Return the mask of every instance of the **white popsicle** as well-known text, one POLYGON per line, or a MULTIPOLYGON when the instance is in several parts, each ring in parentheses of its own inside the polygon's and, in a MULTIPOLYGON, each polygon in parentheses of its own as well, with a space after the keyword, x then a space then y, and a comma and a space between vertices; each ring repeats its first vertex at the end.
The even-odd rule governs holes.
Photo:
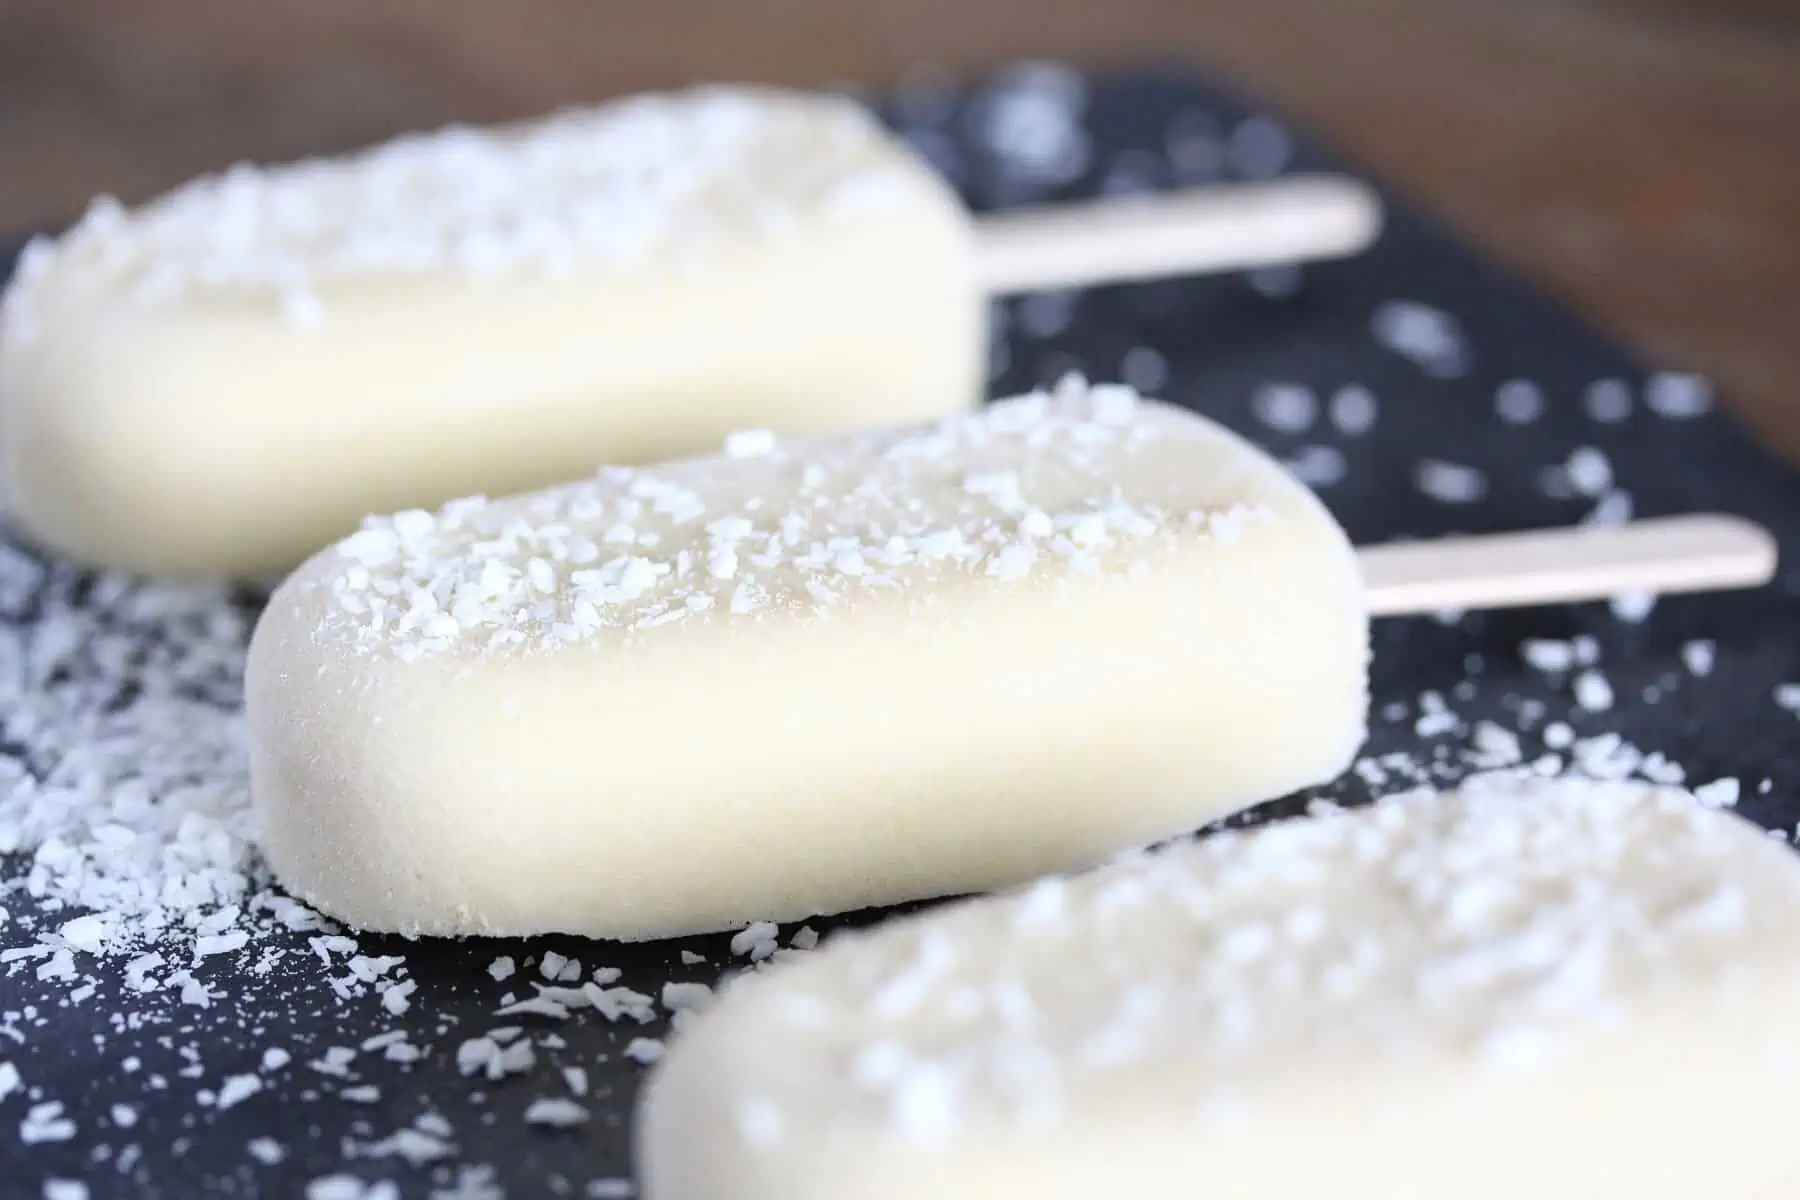
POLYGON ((1788 1195, 1795 1175, 1784 1153, 1788 1100, 1800 1075, 1800 864, 1786 846, 1682 793, 1643 785, 1505 777, 1474 781, 1452 795, 1413 794, 1358 811, 1226 834, 831 940, 816 954, 743 978, 673 1043, 641 1103, 637 1162, 645 1200, 1190 1200, 1312 1200, 1324 1196, 1675 1200, 1788 1195))
POLYGON ((156 572, 255 572, 286 568, 355 527, 362 516, 482 491, 509 493, 587 474, 604 461, 649 461, 715 445, 728 429, 759 424, 802 432, 936 416, 979 399, 984 332, 967 219, 944 184, 846 101, 771 92, 711 90, 627 101, 494 131, 457 130, 401 140, 357 156, 203 179, 131 213, 103 204, 60 240, 26 252, 0 324, 0 465, 13 515, 42 540, 85 561, 156 572))
POLYGON ((800 435, 936 417, 973 406, 984 381, 984 293, 1348 254, 1374 237, 1379 207, 1361 185, 1311 180, 1112 205, 1098 212, 1006 217, 982 235, 933 171, 846 99, 757 89, 716 88, 616 102, 519 126, 412 136, 358 155, 202 179, 132 212, 101 202, 68 234, 28 249, 0 310, 0 475, 14 519, 48 544, 86 561, 148 572, 254 573, 286 568, 355 527, 364 514, 437 504, 468 492, 512 493, 582 475, 604 462, 644 462, 711 450, 730 429, 756 425, 800 435))
POLYGON ((357 927, 429 934, 525 934, 556 930, 624 939, 673 935, 1000 886, 1086 863, 1338 774, 1363 739, 1367 621, 1356 563, 1344 535, 1320 503, 1274 461, 1211 422, 1112 388, 1068 385, 934 424, 784 446, 740 434, 729 457, 626 470, 544 493, 384 518, 307 563, 274 595, 252 639, 247 684, 253 791, 268 857, 285 887, 357 927))

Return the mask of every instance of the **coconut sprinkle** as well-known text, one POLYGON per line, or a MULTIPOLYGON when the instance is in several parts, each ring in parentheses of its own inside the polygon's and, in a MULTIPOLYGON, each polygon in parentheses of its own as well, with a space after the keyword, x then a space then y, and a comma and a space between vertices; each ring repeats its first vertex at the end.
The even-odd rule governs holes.
POLYGON ((1487 480, 1482 472, 1472 467, 1439 460, 1428 460, 1418 463, 1414 472, 1414 481, 1419 491, 1439 503, 1459 505, 1474 504, 1487 494, 1487 480))
POLYGON ((1545 399, 1541 388, 1529 380, 1515 379, 1502 383, 1495 393, 1494 402, 1496 413, 1504 423, 1515 425, 1531 424, 1541 416, 1545 408, 1545 399))
POLYGON ((1580 707, 1590 712, 1602 712, 1612 709, 1614 702, 1614 692, 1606 676, 1597 670, 1589 669, 1578 674, 1573 681, 1575 700, 1580 707))
POLYGON ((1583 391, 1582 404, 1590 418, 1602 424, 1616 424, 1628 419, 1632 406, 1632 392, 1624 381, 1616 379, 1602 379, 1591 384, 1583 391))
POLYGON ((1328 408, 1330 422, 1340 434, 1347 437, 1359 437, 1369 432, 1375 425, 1378 415, 1377 397, 1368 388, 1357 385, 1347 385, 1332 394, 1328 408))
POLYGON ((1712 387, 1703 376, 1674 372, 1658 372, 1647 381, 1644 394, 1646 406, 1659 416, 1673 420, 1690 420, 1704 415, 1712 408, 1712 387))
POLYGON ((1252 397, 1252 409, 1258 419, 1277 432, 1296 434, 1306 432, 1316 421, 1319 407, 1317 398, 1311 390, 1299 385, 1287 383, 1269 383, 1259 388, 1252 397))
POLYGON ((1428 375, 1440 378, 1462 376, 1469 368, 1469 348, 1457 320, 1449 314, 1429 305, 1409 300, 1394 300, 1385 303, 1376 310, 1371 322, 1371 331, 1376 341, 1389 350, 1413 362, 1428 375))
POLYGON ((1349 467, 1343 452, 1332 446, 1303 446, 1284 461, 1284 465, 1297 479, 1311 487, 1318 488, 1328 487, 1343 481, 1349 467))
POLYGON ((1692 675, 1698 677, 1704 677, 1711 674, 1716 660, 1716 643, 1709 639, 1696 639, 1683 643, 1680 653, 1684 664, 1692 675))
POLYGON ((680 271, 701 266, 724 234, 774 239, 809 223, 852 220, 906 203, 917 188, 911 162, 886 150, 886 138, 858 105, 839 99, 743 89, 704 88, 567 111, 531 124, 491 130, 460 127, 402 138, 352 156, 263 169, 246 165, 195 181, 135 211, 101 198, 69 233, 39 250, 32 269, 20 271, 8 304, 15 335, 26 335, 46 293, 79 287, 154 308, 220 295, 260 301, 298 331, 329 322, 333 291, 361 279, 488 279, 510 276, 565 277, 579 270, 620 271, 655 262, 680 271))
POLYGON ((775 1046, 756 1061, 787 1064, 777 1072, 707 1074, 701 1061, 687 1062, 684 1082, 740 1116, 737 1133, 748 1150, 769 1153, 802 1112, 841 1131, 932 1148, 1075 1120, 1155 1063, 1191 1087, 1196 1137, 1216 1132, 1210 1114, 1244 1102, 1272 1065, 1329 1062, 1341 1081, 1366 1080, 1370 1088, 1423 1055, 1462 1075, 1541 1070, 1576 1045, 1673 995, 1709 996, 1708 986, 1750 956, 1800 974, 1800 871, 1783 848, 1680 791, 1628 782, 1541 778, 1523 768, 1472 777, 1451 794, 1412 790, 1374 804, 1187 842, 1086 874, 837 938, 817 956, 774 976, 742 980, 704 1022, 733 1022, 775 1046), (1083 962, 1081 988, 1068 986, 1071 956, 1083 962), (843 1080, 822 1093, 816 1078, 843 1080))
POLYGON ((1127 577, 1150 550, 1210 539, 1229 545, 1247 524, 1274 519, 1261 506, 1206 501, 1225 492, 1218 479, 1183 484, 1196 502, 1173 510, 1133 494, 1134 474, 1123 467, 1174 438, 1211 441, 1212 431, 1143 404, 1131 389, 1069 378, 1052 393, 1039 392, 915 430, 864 434, 811 446, 648 469, 608 468, 588 482, 494 504, 479 497, 454 502, 436 513, 413 511, 372 519, 288 587, 322 610, 315 636, 355 651, 409 660, 434 653, 528 654, 673 626, 765 619, 820 619, 835 611, 959 579, 1009 587, 1033 580, 1054 587, 1081 577, 1127 577))

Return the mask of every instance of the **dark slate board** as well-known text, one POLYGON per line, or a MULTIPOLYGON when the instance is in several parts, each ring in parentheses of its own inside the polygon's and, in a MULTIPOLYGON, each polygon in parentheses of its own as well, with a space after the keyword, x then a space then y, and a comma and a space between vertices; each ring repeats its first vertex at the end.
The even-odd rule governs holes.
MULTIPOLYGON (((403 954, 419 992, 399 1023, 373 1003, 337 1004, 311 956, 297 954, 254 986, 221 963, 209 971, 229 995, 207 1011, 126 997, 115 972, 102 971, 98 997, 77 1008, 63 1002, 66 984, 40 984, 30 969, 0 970, 0 1010, 25 1037, 0 1048, 38 1093, 0 1100, 0 1196, 40 1196, 45 1178, 85 1179, 94 1196, 300 1195, 307 1181, 343 1170, 420 1197, 460 1180, 468 1196, 580 1195, 588 1181, 628 1173, 629 1112, 642 1069, 620 1058, 628 1038, 665 1029, 608 1024, 583 1011, 564 1022, 493 1017, 501 993, 526 987, 492 982, 485 968, 500 953, 525 961, 550 949, 625 970, 624 982, 653 993, 665 979, 714 980, 729 958, 724 937, 628 948, 564 938, 459 943, 362 938, 363 954, 403 954), (489 1087, 459 1077, 453 1059, 461 1040, 511 1022, 567 1040, 561 1049, 538 1048, 535 1071, 489 1087), (346 1157, 346 1143, 377 1140, 432 1111, 452 1125, 456 1157, 428 1166, 346 1157), (341 1080, 302 1067, 328 1045, 350 1045, 400 1024, 430 1053, 408 1069, 364 1053, 341 1080), (529 1128, 521 1117, 532 1098, 566 1094, 556 1067, 583 1065, 594 1083, 593 1121, 573 1132, 529 1128), (286 1046, 297 1060, 258 1094, 222 1113, 196 1103, 195 1092, 255 1066, 267 1045, 286 1046), (14 1135, 29 1101, 60 1099, 80 1131, 71 1141, 23 1146, 14 1135), (279 1138, 289 1156, 275 1167, 253 1161, 245 1143, 261 1134, 279 1138), (179 1046, 205 1046, 203 1077, 182 1078, 179 1046), (137 1106, 138 1126, 119 1130, 106 1115, 115 1101, 137 1106), (350 1103, 337 1093, 361 1083, 380 1087, 377 1103, 350 1103), (115 1029, 116 1013, 143 1013, 142 1031, 115 1029), (699 950, 713 966, 680 966, 680 950, 699 950), (118 1166, 128 1145, 139 1147, 128 1172, 118 1166)), ((1357 540, 1572 523, 1592 502, 1548 497, 1538 474, 1583 444, 1603 449, 1641 516, 1708 508, 1750 514, 1778 531, 1787 560, 1800 565, 1800 481, 1719 414, 1678 421, 1651 414, 1641 401, 1646 369, 1568 313, 1494 270, 1395 199, 1380 246, 1357 261, 1265 275, 1098 289, 1069 304, 1056 298, 1007 304, 993 392, 1006 395, 1078 368, 1096 379, 1118 378, 1129 351, 1148 346, 1167 363, 1162 395, 1218 418, 1286 455, 1306 441, 1340 448, 1348 474, 1321 491, 1357 540), (1323 397, 1345 384, 1366 384, 1379 398, 1379 421, 1365 437, 1343 438, 1323 421, 1302 438, 1279 435, 1252 417, 1251 393, 1270 379, 1307 384, 1323 397), (1421 301, 1458 319, 1471 354, 1466 374, 1438 378, 1375 342, 1370 316, 1392 299, 1421 301), (1479 467, 1492 485, 1481 503, 1452 506, 1422 497, 1410 475, 1426 456, 1479 467), (1510 426, 1494 416, 1495 386, 1514 376, 1537 381, 1549 402, 1542 420, 1510 426), (1582 390, 1598 379, 1624 380, 1637 400, 1625 421, 1602 425, 1583 411, 1582 390)), ((1375 639, 1374 708, 1408 707, 1374 720, 1370 753, 1408 751, 1453 778, 1466 736, 1418 737, 1412 723, 1421 690, 1440 690, 1466 720, 1490 717, 1518 729, 1520 705, 1535 701, 1585 735, 1610 730, 1686 765, 1694 782, 1731 774, 1745 780, 1747 817, 1791 830, 1800 816, 1800 723, 1771 699, 1778 683, 1800 678, 1800 572, 1788 568, 1778 586, 1745 595, 1664 600, 1643 624, 1620 623, 1603 604, 1379 625, 1375 639), (1565 679, 1529 669, 1518 656, 1521 638, 1597 637, 1619 704, 1607 714, 1579 713, 1565 679), (1717 639, 1717 668, 1703 679, 1681 669, 1678 647, 1695 636, 1717 639)), ((882 107, 983 208, 1132 187, 1335 166, 1322 150, 1288 141, 1282 126, 1184 71, 1128 75, 1084 83, 1066 73, 1036 67, 962 90, 922 76, 882 107), (1071 140, 1041 108, 1081 107, 1084 131, 1071 140)), ((0 945, 29 943, 37 917, 16 893, 0 945)), ((1328 791, 1349 801, 1369 794, 1354 775, 1328 791)), ((1134 369, 1154 375, 1154 360, 1139 352, 1134 369)), ((1294 799, 1263 811, 1293 812, 1294 799)))

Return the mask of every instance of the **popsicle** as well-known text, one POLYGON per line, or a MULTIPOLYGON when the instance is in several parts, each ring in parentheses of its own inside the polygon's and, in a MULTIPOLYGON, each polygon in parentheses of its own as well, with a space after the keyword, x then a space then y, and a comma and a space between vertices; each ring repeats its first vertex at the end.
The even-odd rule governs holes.
POLYGON ((970 407, 982 396, 985 294, 1350 254, 1374 237, 1379 211, 1368 189, 1343 181, 1301 180, 973 222, 934 172, 847 99, 749 88, 712 88, 610 103, 519 126, 412 136, 355 156, 204 178, 132 212, 102 201, 67 235, 28 248, 0 310, 0 478, 13 519, 44 542, 86 562, 148 572, 254 574, 287 569, 377 512, 438 505, 457 495, 514 493, 590 473, 601 462, 645 462, 711 450, 730 429, 755 425, 799 435, 935 417, 970 407))
POLYGON ((640 469, 610 468, 584 483, 497 502, 473 500, 378 520, 302 567, 272 597, 249 648, 247 696, 253 794, 268 859, 288 890, 361 928, 424 934, 523 934, 557 930, 626 940, 674 935, 989 888, 1084 864, 1338 774, 1362 741, 1368 640, 1361 580, 1348 541, 1323 506, 1274 461, 1214 424, 1115 386, 1065 386, 934 423, 792 444, 739 433, 723 457, 640 469))
POLYGON ((268 859, 286 888, 360 928, 440 935, 564 932, 627 939, 676 935, 1000 887, 1180 832, 1339 774, 1363 739, 1368 616, 1448 603, 1521 603, 1766 581, 1774 560, 1768 534, 1738 521, 1703 517, 1550 538, 1503 535, 1468 545, 1376 547, 1357 556, 1323 505, 1275 461, 1207 419, 1072 377, 1060 387, 933 423, 784 444, 764 431, 735 434, 725 456, 602 474, 556 490, 384 517, 308 562, 274 594, 251 640, 246 681, 252 790, 268 859))
POLYGON ((644 1200, 1058 1200, 1080 1198, 1287 1200, 1324 1196, 1678 1200, 1697 1195, 1776 1197, 1792 1188, 1792 1166, 1779 1151, 1800 1059, 1800 866, 1789 847, 1683 793, 1643 785, 1506 777, 1382 801, 1370 808, 1224 834, 829 940, 816 954, 741 978, 672 1044, 641 1102, 637 1157, 644 1200))

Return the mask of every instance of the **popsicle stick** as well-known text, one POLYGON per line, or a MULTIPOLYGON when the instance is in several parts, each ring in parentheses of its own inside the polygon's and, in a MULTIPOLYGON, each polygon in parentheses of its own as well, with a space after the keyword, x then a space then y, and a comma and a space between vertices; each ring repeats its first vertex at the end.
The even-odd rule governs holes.
POLYGON ((1034 290, 1217 272, 1354 255, 1369 246, 1379 233, 1383 214, 1378 197, 1365 183, 1342 177, 1312 175, 1256 184, 1220 185, 1164 194, 1123 197, 1082 204, 1066 204, 983 217, 977 224, 977 271, 988 293, 1000 295, 1034 290))
POLYGON ((1766 529, 1744 518, 1720 514, 1694 514, 1644 520, 1617 526, 1580 527, 1389 544, 1358 550, 1370 612, 1375 616, 1417 614, 1456 609, 1491 609, 1595 600, 1630 591, 1668 593, 1726 590, 1759 586, 1773 577, 1777 561, 1776 543, 1766 529))

